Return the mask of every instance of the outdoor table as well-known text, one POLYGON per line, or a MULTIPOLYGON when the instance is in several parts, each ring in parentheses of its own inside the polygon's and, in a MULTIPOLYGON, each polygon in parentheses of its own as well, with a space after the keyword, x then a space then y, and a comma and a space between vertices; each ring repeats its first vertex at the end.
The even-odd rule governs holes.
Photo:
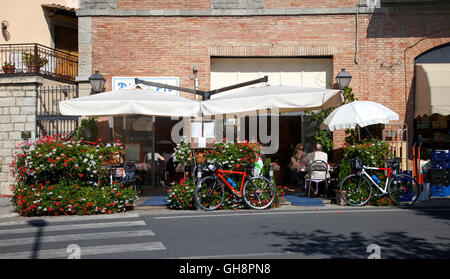
POLYGON ((113 178, 118 178, 116 177, 123 178, 126 176, 125 169, 121 166, 114 166, 110 165, 108 166, 104 166, 102 167, 109 170, 110 184, 112 184, 113 180, 113 178))

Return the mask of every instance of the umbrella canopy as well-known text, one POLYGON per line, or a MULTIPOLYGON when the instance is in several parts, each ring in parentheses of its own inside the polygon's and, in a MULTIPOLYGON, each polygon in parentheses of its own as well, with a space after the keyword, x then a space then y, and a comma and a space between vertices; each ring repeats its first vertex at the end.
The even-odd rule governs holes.
POLYGON ((336 108, 324 121, 321 125, 321 129, 328 129, 332 131, 340 129, 352 129, 356 127, 356 125, 363 127, 375 124, 386 124, 390 121, 399 119, 399 115, 386 107, 378 103, 369 101, 355 101, 336 108))
POLYGON ((73 99, 59 102, 59 107, 61 114, 66 115, 91 116, 132 115, 139 114, 143 115, 164 116, 197 116, 201 114, 200 102, 181 97, 165 93, 156 92, 152 90, 144 89, 121 89, 73 99))
POLYGON ((279 109, 279 112, 284 112, 304 110, 317 110, 341 105, 344 99, 341 90, 338 90, 278 85, 280 86, 247 87, 227 92, 212 95, 210 100, 204 101, 200 104, 204 115, 213 115, 252 112, 265 109, 279 109))

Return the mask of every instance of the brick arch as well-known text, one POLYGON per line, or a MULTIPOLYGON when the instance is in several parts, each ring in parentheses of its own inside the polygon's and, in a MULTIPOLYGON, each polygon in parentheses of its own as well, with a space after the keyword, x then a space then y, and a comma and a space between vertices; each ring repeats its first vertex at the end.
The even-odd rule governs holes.
MULTIPOLYGON (((414 62, 415 58, 429 50, 445 44, 450 43, 450 29, 446 29, 438 35, 442 37, 424 38, 419 40, 405 49, 404 56, 404 62, 405 86, 405 90, 406 114, 404 119, 408 126, 408 136, 409 140, 408 145, 412 147, 414 136, 414 115, 415 101, 414 70, 415 66, 414 62), (444 31, 446 34, 443 36, 444 31)), ((408 148, 409 153, 410 158, 412 155, 412 149, 408 148)))
POLYGON ((404 63, 405 67, 405 99, 408 95, 408 92, 415 93, 410 91, 414 89, 412 85, 412 81, 414 77, 414 62, 415 58, 429 50, 445 44, 450 43, 450 30, 449 28, 446 33, 449 33, 449 37, 433 38, 424 38, 418 41, 405 49, 405 59, 404 63), (408 87, 408 81, 410 82, 408 87))

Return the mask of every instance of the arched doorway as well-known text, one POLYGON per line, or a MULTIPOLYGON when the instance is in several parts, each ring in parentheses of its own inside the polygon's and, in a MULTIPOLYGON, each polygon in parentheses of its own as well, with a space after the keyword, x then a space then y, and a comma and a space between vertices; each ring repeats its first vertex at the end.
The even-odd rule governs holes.
POLYGON ((437 149, 447 149, 450 145, 450 118, 449 114, 450 108, 450 42, 442 45, 435 47, 421 54, 414 59, 415 73, 415 95, 414 104, 415 108, 414 119, 414 142, 422 141, 422 158, 429 159, 431 155, 431 151, 437 149))

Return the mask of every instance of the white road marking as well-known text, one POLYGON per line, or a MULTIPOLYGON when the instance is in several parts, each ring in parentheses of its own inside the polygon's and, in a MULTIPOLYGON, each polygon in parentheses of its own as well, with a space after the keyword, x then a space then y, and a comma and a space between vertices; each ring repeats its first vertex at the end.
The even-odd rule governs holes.
MULTIPOLYGON (((39 243, 47 243, 68 241, 95 240, 117 238, 125 238, 147 236, 154 236, 155 234, 150 230, 140 230, 136 231, 129 231, 107 232, 94 233, 74 234, 51 236, 44 236, 39 238, 39 243)), ((37 237, 31 237, 29 238, 19 238, 0 240, 0 247, 6 247, 11 246, 32 244, 37 241, 37 237)))
POLYGON ((45 226, 38 228, 34 227, 7 229, 2 228, 0 231, 0 235, 10 234, 27 233, 35 233, 41 229, 46 232, 57 231, 69 231, 87 229, 111 228, 128 227, 140 226, 144 226, 147 224, 142 220, 138 221, 133 221, 115 222, 99 223, 77 224, 59 225, 49 226, 45 226))
MULTIPOLYGON (((161 242, 149 242, 145 243, 140 243, 126 244, 112 245, 81 247, 81 257, 88 255, 97 255, 117 253, 135 252, 144 251, 164 250, 166 249, 161 242)), ((69 255, 66 250, 66 247, 61 249, 57 249, 39 250, 37 253, 36 258, 42 259, 67 258, 69 255)), ((29 259, 33 257, 34 251, 27 251, 25 252, 18 252, 14 253, 0 254, 0 259, 29 259)))
MULTIPOLYGON (((55 223, 69 221, 78 221, 101 220, 115 219, 128 218, 136 218, 140 217, 138 213, 120 213, 116 214, 95 215, 79 216, 57 216, 35 217, 30 217, 25 219, 27 220, 23 220, 4 222, 0 223, 0 227, 4 226, 15 225, 27 224, 31 221, 36 220, 43 220, 48 223, 55 223)), ((16 213, 15 216, 19 216, 16 213)))
POLYGON ((304 211, 275 212, 257 213, 259 212, 241 213, 230 213, 218 214, 212 213, 212 214, 190 215, 165 216, 158 216, 153 218, 158 219, 172 219, 193 218, 200 218, 223 217, 248 216, 256 216, 279 215, 290 215, 295 214, 293 215, 312 214, 322 214, 353 213, 388 212, 403 212, 406 210, 400 209, 372 209, 370 210, 326 210, 304 211))

